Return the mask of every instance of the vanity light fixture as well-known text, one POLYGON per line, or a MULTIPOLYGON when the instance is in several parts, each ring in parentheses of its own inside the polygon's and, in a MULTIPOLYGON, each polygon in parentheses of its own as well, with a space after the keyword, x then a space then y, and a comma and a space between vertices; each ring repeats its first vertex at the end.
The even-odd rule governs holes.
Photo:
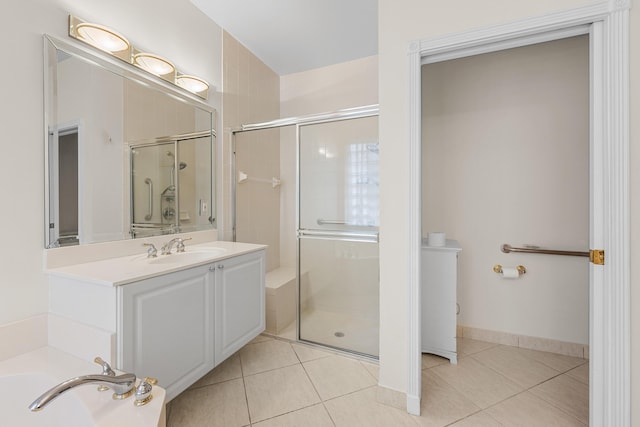
POLYGON ((72 25, 72 18, 70 15, 70 35, 73 28, 73 37, 114 56, 127 61, 130 56, 131 46, 128 40, 120 34, 106 27, 97 24, 87 23, 79 21, 72 25))
POLYGON ((195 76, 182 74, 184 75, 178 75, 175 80, 177 85, 195 94, 196 94, 209 90, 209 84, 205 81, 195 76))
POLYGON ((160 56, 140 51, 130 44, 124 36, 109 28, 101 25, 86 22, 69 14, 69 36, 81 41, 117 58, 135 66, 206 100, 208 96, 209 84, 204 80, 195 76, 180 73, 170 61, 160 56))
POLYGON ((175 78, 176 70, 174 65, 169 61, 157 55, 142 52, 134 55, 132 63, 136 66, 148 72, 171 82, 176 82, 175 78))

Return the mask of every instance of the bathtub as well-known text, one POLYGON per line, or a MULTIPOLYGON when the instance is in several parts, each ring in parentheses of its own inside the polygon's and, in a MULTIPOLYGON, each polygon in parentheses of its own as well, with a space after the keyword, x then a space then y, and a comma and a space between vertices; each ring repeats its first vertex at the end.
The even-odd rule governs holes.
POLYGON ((31 412, 28 408, 29 404, 48 389, 65 380, 77 376, 100 373, 100 367, 49 347, 46 347, 0 362, 0 410, 2 425, 27 427, 54 426, 77 427, 94 426, 98 427, 134 425, 138 427, 165 427, 164 401, 166 392, 160 387, 154 387, 153 398, 149 404, 141 407, 134 406, 132 397, 120 401, 112 400, 112 391, 98 392, 97 386, 92 384, 80 386, 61 395, 39 412, 31 412))

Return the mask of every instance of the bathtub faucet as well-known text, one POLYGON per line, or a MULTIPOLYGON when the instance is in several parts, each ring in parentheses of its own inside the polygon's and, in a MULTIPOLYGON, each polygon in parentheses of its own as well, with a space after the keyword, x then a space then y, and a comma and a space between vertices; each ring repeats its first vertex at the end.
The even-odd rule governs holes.
POLYGON ((29 409, 34 412, 41 410, 52 401, 65 392, 80 385, 89 384, 93 384, 106 385, 114 390, 113 399, 123 399, 133 394, 136 377, 134 374, 126 373, 118 376, 111 376, 102 374, 81 376, 70 379, 59 384, 44 393, 29 405, 29 409))

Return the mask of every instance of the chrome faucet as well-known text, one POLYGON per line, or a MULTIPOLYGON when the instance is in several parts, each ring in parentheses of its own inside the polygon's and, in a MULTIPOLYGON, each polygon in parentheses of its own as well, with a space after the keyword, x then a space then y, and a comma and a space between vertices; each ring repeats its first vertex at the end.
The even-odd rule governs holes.
POLYGON ((29 409, 34 412, 42 410, 47 405, 63 393, 78 386, 86 384, 95 384, 106 385, 114 390, 113 399, 123 399, 133 394, 136 377, 134 374, 126 373, 118 376, 111 376, 102 374, 81 376, 70 379, 59 384, 47 391, 29 405, 29 409))
POLYGON ((163 255, 167 255, 171 254, 171 249, 172 249, 174 242, 176 245, 176 251, 179 252, 184 252, 185 248, 184 241, 191 240, 191 238, 187 238, 185 239, 178 237, 172 239, 164 245, 162 246, 161 250, 161 254, 163 255))
MULTIPOLYGON (((113 377, 117 375, 116 374, 108 363, 101 358, 99 357, 95 357, 94 362, 98 364, 102 367, 102 375, 105 375, 113 377)), ((100 391, 105 391, 109 389, 109 387, 108 387, 103 384, 102 384, 98 386, 97 390, 100 391)))
POLYGON ((154 244, 152 243, 143 243, 143 246, 149 246, 149 248, 147 251, 147 258, 150 258, 157 257, 157 250, 154 244))

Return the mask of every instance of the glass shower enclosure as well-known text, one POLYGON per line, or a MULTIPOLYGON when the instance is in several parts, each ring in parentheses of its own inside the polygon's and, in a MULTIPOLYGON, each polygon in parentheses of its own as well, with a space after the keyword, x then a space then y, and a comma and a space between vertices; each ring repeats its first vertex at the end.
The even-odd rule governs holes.
POLYGON ((245 125, 234 131, 234 235, 236 240, 267 245, 267 325, 270 333, 288 339, 294 339, 376 358, 379 352, 379 261, 378 238, 379 219, 378 130, 378 106, 368 106, 335 112, 245 125))
POLYGON ((299 224, 298 228, 299 280, 299 339, 375 357, 378 353, 379 313, 379 259, 378 250, 379 198, 377 117, 360 118, 299 126, 299 224))

